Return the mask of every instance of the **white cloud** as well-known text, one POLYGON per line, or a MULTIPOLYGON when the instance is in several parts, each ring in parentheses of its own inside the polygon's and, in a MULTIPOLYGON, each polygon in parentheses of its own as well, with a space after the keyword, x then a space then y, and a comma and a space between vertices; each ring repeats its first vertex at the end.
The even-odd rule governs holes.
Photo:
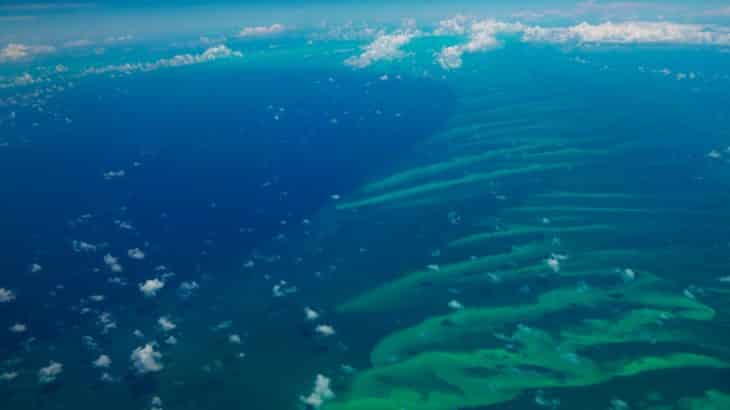
POLYGON ((469 39, 466 43, 444 47, 436 56, 436 61, 445 69, 455 69, 462 66, 462 58, 464 54, 491 50, 501 45, 497 37, 501 34, 521 34, 521 41, 561 44, 574 43, 578 45, 589 44, 665 44, 688 45, 730 45, 730 31, 715 26, 664 22, 633 21, 617 23, 608 22, 599 24, 591 24, 584 22, 573 26, 563 27, 551 27, 531 26, 520 23, 508 23, 492 20, 475 21, 470 23, 467 17, 458 16, 452 19, 442 21, 433 34, 440 35, 468 35, 469 39))
POLYGON ((117 170, 119 171, 108 171, 103 174, 104 179, 106 180, 110 180, 116 178, 124 177, 126 175, 126 171, 122 170, 117 170))
POLYGON ((326 400, 330 400, 336 396, 330 387, 331 380, 325 376, 318 374, 316 377, 315 384, 312 392, 307 396, 301 396, 300 400, 304 403, 314 408, 320 408, 326 400))
POLYGON ((232 50, 224 45, 219 45, 206 49, 203 53, 197 54, 184 54, 176 55, 170 58, 161 59, 151 62, 128 63, 119 65, 111 65, 100 67, 89 68, 82 73, 86 75, 93 74, 120 73, 128 74, 135 72, 145 72, 154 71, 163 68, 167 68, 185 66, 209 62, 232 57, 242 57, 242 53, 232 50))
POLYGON ((76 252, 94 252, 97 250, 97 246, 83 241, 74 240, 72 243, 73 250, 76 252))
POLYGON ((522 41, 535 42, 566 43, 573 42, 581 44, 682 44, 709 45, 730 45, 730 32, 716 30, 710 26, 664 22, 646 22, 636 21, 617 23, 608 22, 595 25, 584 22, 570 27, 561 27, 545 28, 538 26, 525 28, 522 41))
POLYGON ((114 257, 110 254, 106 254, 103 258, 104 262, 109 268, 112 272, 122 272, 123 270, 122 266, 118 263, 118 258, 114 257))
POLYGON ((17 323, 16 323, 9 328, 9 331, 13 333, 23 333, 27 331, 27 327, 25 324, 17 323))
POLYGON ((63 369, 63 365, 57 362, 51 361, 48 366, 41 368, 38 373, 38 378, 39 382, 45 384, 54 382, 58 376, 62 373, 63 369))
POLYGON ((132 248, 134 249, 129 249, 127 253, 130 258, 133 259, 137 260, 141 260, 145 258, 145 254, 141 249, 137 248, 132 248))
POLYGON ((445 69, 453 69, 462 67, 462 56, 467 53, 473 53, 490 50, 499 47, 501 43, 496 37, 499 33, 519 32, 525 28, 521 23, 506 23, 493 20, 485 20, 471 23, 465 31, 469 33, 469 41, 463 44, 445 47, 437 54, 437 62, 445 69))
POLYGON ((241 342, 241 337, 237 334, 231 334, 228 339, 230 343, 235 344, 240 344, 241 342))
POLYGON ((14 43, 11 43, 0 49, 0 63, 7 62, 11 62, 29 59, 34 55, 50 53, 55 51, 55 47, 44 45, 38 45, 32 46, 14 43))
POLYGON ((158 323, 162 329, 166 332, 174 330, 177 326, 177 325, 172 322, 168 317, 163 317, 158 318, 158 323))
POLYGON ((364 68, 376 62, 384 60, 388 61, 403 58, 406 54, 400 49, 410 42, 417 34, 417 32, 408 30, 409 31, 400 31, 393 34, 386 34, 382 33, 373 41, 369 44, 363 47, 363 51, 360 55, 351 57, 345 60, 345 64, 357 68, 364 68))
POLYGON ((117 328, 117 324, 112 318, 111 314, 107 312, 102 312, 98 318, 98 323, 101 328, 101 334, 107 334, 111 330, 117 328))
POLYGON ((314 320, 318 319, 320 315, 319 314, 318 312, 309 307, 305 307, 305 315, 306 319, 311 321, 314 320))
POLYGON ((0 288, 0 303, 8 303, 12 301, 16 298, 15 294, 10 290, 4 288, 0 288))
POLYGON ((559 272, 560 268, 560 261, 557 259, 559 258, 551 257, 546 260, 546 263, 551 270, 556 273, 559 272))
POLYGON ((147 297, 151 297, 156 296, 157 292, 163 288, 164 288, 165 284, 164 282, 156 278, 147 280, 143 283, 139 284, 139 288, 142 293, 147 297))
POLYGON ((448 303, 448 307, 455 310, 460 310, 464 308, 463 304, 456 300, 452 300, 448 303))
POLYGON ((468 27, 467 24, 471 18, 463 15, 457 15, 452 18, 446 19, 439 22, 439 26, 434 30, 434 34, 439 35, 465 35, 468 27))
POLYGON ((192 296, 199 288, 199 284, 195 281, 187 281, 180 284, 178 289, 178 293, 181 298, 186 299, 192 296))
POLYGON ((268 36, 281 33, 281 32, 285 31, 285 26, 277 23, 270 26, 245 27, 238 33, 238 37, 257 37, 268 36))
POLYGON ((155 343, 149 343, 144 346, 141 346, 137 348, 131 353, 130 358, 134 367, 139 374, 162 371, 163 366, 160 361, 162 358, 162 354, 155 350, 155 343))
POLYGON ((8 371, 10 372, 6 372, 0 373, 0 382, 8 382, 13 380, 17 378, 18 377, 18 373, 13 371, 8 371))
POLYGON ((109 356, 105 355, 106 354, 101 354, 97 359, 92 362, 93 366, 96 368, 107 368, 110 366, 112 362, 109 356))
POLYGON ((289 284, 286 280, 282 280, 278 283, 272 287, 272 295, 275 297, 283 297, 289 294, 296 293, 297 291, 297 287, 289 284))
POLYGON ((322 325, 318 325, 315 329, 316 332, 324 336, 331 336, 335 334, 336 333, 335 329, 332 326, 324 324, 322 325))
POLYGON ((165 338, 164 342, 169 345, 175 345, 178 343, 178 339, 175 336, 171 335, 166 339, 165 338))
POLYGON ((32 273, 42 272, 43 268, 40 264, 34 263, 30 265, 29 270, 32 273))

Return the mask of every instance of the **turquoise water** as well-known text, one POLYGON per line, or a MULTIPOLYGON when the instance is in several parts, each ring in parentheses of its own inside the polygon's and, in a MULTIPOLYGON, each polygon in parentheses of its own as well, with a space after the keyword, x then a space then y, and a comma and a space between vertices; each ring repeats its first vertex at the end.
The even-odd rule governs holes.
POLYGON ((428 25, 386 57, 375 52, 364 68, 344 63, 387 33, 409 33, 408 29, 386 26, 383 33, 357 33, 352 25, 333 31, 311 29, 224 40, 230 55, 201 58, 213 45, 186 38, 171 45, 158 39, 111 47, 99 55, 84 48, 65 54, 51 51, 1 64, 0 113, 0 286, 6 293, 0 308, 0 392, 6 409, 160 409, 491 409, 725 409, 730 401, 730 278, 730 111, 730 63, 724 43, 598 41, 586 43, 527 42, 521 30, 498 34, 499 46, 463 54, 460 67, 442 67, 436 57, 447 47, 470 41, 469 34, 436 35, 428 25), (13 80, 27 72, 35 81, 13 80), (165 285, 149 292, 155 278, 165 285), (318 374, 322 389, 311 392, 318 374))

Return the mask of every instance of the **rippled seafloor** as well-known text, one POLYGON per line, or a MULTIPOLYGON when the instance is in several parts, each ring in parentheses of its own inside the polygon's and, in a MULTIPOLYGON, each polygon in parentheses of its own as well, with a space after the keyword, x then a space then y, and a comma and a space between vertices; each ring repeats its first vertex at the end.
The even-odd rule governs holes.
POLYGON ((319 373, 330 380, 334 398, 325 397, 324 410, 412 409, 724 409, 730 393, 729 249, 730 243, 730 141, 727 82, 711 75, 683 82, 654 70, 692 70, 691 61, 705 61, 707 73, 729 68, 715 53, 644 49, 584 52, 578 61, 574 52, 511 44, 446 75, 416 60, 358 72, 309 63, 302 69, 263 59, 255 70, 233 64, 91 81, 54 96, 47 106, 74 120, 69 125, 20 110, 2 138, 9 143, 0 150, 3 286, 16 290, 17 300, 2 307, 2 327, 25 322, 29 331, 0 338, 1 372, 18 371, 18 380, 0 385, 4 409, 148 408, 155 395, 170 409, 287 409, 301 407, 319 373), (131 368, 130 353, 137 347, 155 341, 165 369, 140 376, 131 368), (53 360, 65 366, 55 383, 38 385, 38 370, 53 360), (163 278, 166 286, 154 297, 144 298, 137 285, 151 278, 163 278), (113 360, 108 369, 95 369, 91 362, 103 353, 113 360), (118 256, 123 272, 111 272, 102 257, 118 256), (74 251, 74 240, 95 245, 95 252, 74 251), (146 253, 140 261, 126 256, 135 247, 146 253), (165 331, 157 321, 164 316, 176 326, 165 331), (104 173, 123 169, 126 175, 104 179, 104 173), (180 291, 180 284, 196 282, 194 292, 180 291), (306 307, 319 317, 308 321, 306 307))

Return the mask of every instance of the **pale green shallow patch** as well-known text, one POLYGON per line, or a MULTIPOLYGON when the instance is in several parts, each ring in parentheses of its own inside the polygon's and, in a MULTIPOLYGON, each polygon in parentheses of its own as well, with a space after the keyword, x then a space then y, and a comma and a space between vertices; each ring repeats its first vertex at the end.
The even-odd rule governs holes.
POLYGON ((592 234, 615 230, 615 226, 609 225, 592 225, 564 227, 552 226, 526 226, 514 226, 502 231, 489 232, 471 235, 448 243, 448 247, 455 248, 468 246, 492 240, 503 239, 516 239, 529 237, 533 237, 537 235, 553 235, 576 234, 592 234))
POLYGON ((396 279, 351 300, 337 307, 339 312, 365 312, 386 311, 409 302, 411 298, 418 295, 420 285, 426 282, 430 282, 443 288, 453 281, 457 281, 465 275, 485 273, 492 271, 503 270, 504 265, 509 264, 524 263, 530 265, 534 262, 544 258, 548 249, 541 244, 533 244, 522 247, 516 248, 511 252, 467 260, 439 267, 435 269, 427 269, 406 274, 400 278, 396 279))
POLYGON ((338 210, 347 210, 393 202, 423 195, 436 195, 444 191, 466 185, 471 185, 482 184, 491 181, 507 177, 540 173, 549 171, 569 169, 574 165, 571 164, 552 164, 548 165, 535 165, 512 169, 507 169, 484 173, 479 173, 468 175, 464 177, 433 182, 413 187, 403 189, 350 202, 347 202, 337 206, 338 210))
POLYGON ((672 294, 652 290, 649 286, 657 282, 656 278, 644 273, 641 279, 629 284, 604 289, 594 288, 582 289, 570 288, 554 290, 541 295, 533 304, 484 308, 468 308, 448 315, 432 317, 414 326, 396 331, 380 341, 371 354, 371 362, 376 365, 391 363, 410 355, 431 351, 460 350, 463 340, 472 340, 491 337, 504 324, 533 321, 549 314, 563 311, 570 308, 581 307, 585 308, 608 307, 612 304, 629 304, 652 309, 662 309, 679 318, 690 320, 711 320, 715 314, 713 309, 693 299, 688 298, 680 293, 672 294))

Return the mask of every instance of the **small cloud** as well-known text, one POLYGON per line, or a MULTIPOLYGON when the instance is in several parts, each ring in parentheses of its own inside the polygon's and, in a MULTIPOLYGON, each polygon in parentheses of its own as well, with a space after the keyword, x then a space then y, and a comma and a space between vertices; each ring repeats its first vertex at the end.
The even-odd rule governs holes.
POLYGON ((460 310, 464 309, 464 306, 459 301, 455 300, 452 300, 448 303, 448 307, 454 310, 460 310))
POLYGON ((0 303, 8 303, 14 301, 16 298, 15 294, 10 290, 4 288, 0 288, 0 303))
POLYGON ((57 378, 63 371, 63 365, 57 362, 51 361, 48 366, 41 368, 38 373, 38 379, 40 383, 45 384, 54 382, 57 378))
POLYGON ((289 285, 287 281, 283 280, 273 286, 272 291, 272 295, 275 297, 283 297, 287 295, 287 294, 291 294, 297 292, 297 286, 289 285))
POLYGON ((139 290, 147 297, 151 297, 156 296, 157 292, 163 288, 164 288, 165 284, 164 282, 156 278, 147 280, 143 283, 139 284, 139 290))
POLYGON ((269 36, 281 33, 285 30, 285 26, 281 24, 276 23, 269 26, 245 27, 238 33, 238 37, 260 37, 269 36))
POLYGON ((118 258, 114 257, 110 254, 106 254, 103 258, 104 262, 109 268, 112 272, 121 272, 123 271, 123 267, 118 263, 118 258))
POLYGON ((192 296, 200 287, 196 281, 187 281, 180 284, 178 289, 178 293, 181 298, 186 299, 192 296))
POLYGON ((178 339, 175 336, 171 335, 163 341, 165 342, 163 343, 170 345, 175 345, 178 343, 178 339))
POLYGON ((145 345, 137 348, 131 353, 130 358, 134 367, 138 374, 142 374, 161 371, 164 368, 160 360, 162 359, 162 355, 159 351, 155 350, 155 343, 149 343, 145 345))
POLYGON ((92 362, 92 365, 96 368, 107 368, 111 365, 112 361, 111 361, 110 357, 104 354, 101 354, 97 359, 92 362))
POLYGON ((305 307, 304 312, 305 310, 305 316, 307 320, 312 321, 318 319, 320 315, 319 314, 318 312, 309 307, 305 307))
POLYGON ((316 377, 315 384, 312 392, 307 396, 301 396, 300 399, 303 403, 316 409, 320 408, 324 403, 326 401, 334 398, 335 396, 334 392, 330 389, 331 380, 324 375, 318 374, 316 377))
POLYGON ((27 327, 25 324, 17 323, 16 323, 9 328, 9 331, 13 333, 23 333, 27 331, 27 327))
POLYGON ((93 244, 87 243, 88 242, 74 240, 73 242, 72 240, 72 247, 75 252, 79 253, 83 252, 84 253, 96 252, 97 248, 97 246, 93 244))
POLYGON ((29 270, 32 273, 42 272, 43 268, 40 264, 34 263, 30 265, 29 270))
POLYGON ((0 382, 8 382, 13 380, 17 378, 18 377, 18 373, 13 371, 8 371, 10 372, 6 372, 0 373, 0 382))
POLYGON ((108 171, 103 174, 104 179, 106 180, 110 180, 123 177, 127 174, 125 170, 119 170, 117 171, 108 171))
POLYGON ((233 344, 241 344, 241 337, 237 334, 232 334, 228 337, 228 341, 233 344))
POLYGON ((134 249, 129 249, 127 253, 130 259, 141 260, 145 258, 145 254, 141 249, 137 248, 132 248, 134 249))
POLYGON ((336 333, 335 329, 332 326, 324 324, 323 325, 319 325, 315 328, 315 332, 319 333, 321 335, 326 337, 334 335, 336 333))
POLYGON ((177 326, 167 317, 162 316, 164 317, 162 317, 158 319, 158 323, 162 329, 162 330, 166 332, 174 330, 177 326))
POLYGON ((551 270, 556 273, 559 272, 560 268, 560 262, 557 258, 553 257, 551 257, 546 260, 546 263, 551 270))

